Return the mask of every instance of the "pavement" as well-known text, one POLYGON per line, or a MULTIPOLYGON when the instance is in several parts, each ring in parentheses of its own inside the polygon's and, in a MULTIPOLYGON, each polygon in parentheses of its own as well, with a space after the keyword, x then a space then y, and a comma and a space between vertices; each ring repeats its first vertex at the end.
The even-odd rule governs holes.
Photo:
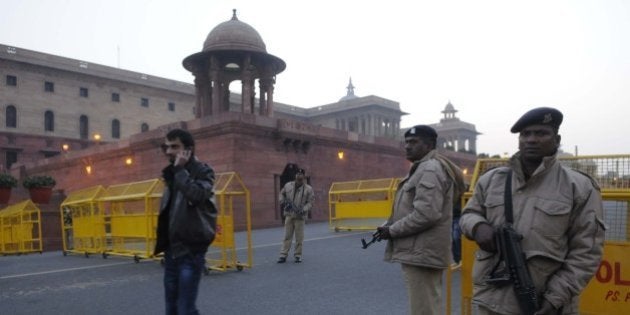
MULTIPOLYGON (((371 233, 358 231, 344 232, 331 231, 326 223, 309 223, 305 226, 305 238, 302 263, 294 263, 291 255, 285 264, 276 264, 284 229, 280 227, 252 231, 253 266, 242 270, 212 271, 201 280, 198 303, 201 314, 365 314, 408 314, 406 290, 399 264, 383 262, 384 242, 378 242, 365 249, 361 249, 361 238, 371 239, 371 233)), ((105 259, 100 255, 65 255, 60 251, 14 256, 0 256, 0 314, 164 314, 164 304, 162 280, 163 270, 158 260, 140 260, 137 264, 132 258, 110 255, 105 259)), ((452 283, 453 289, 452 314, 460 314, 459 273, 456 269, 453 273, 452 283)), ((247 261, 246 233, 239 232, 235 236, 238 261, 247 261)))

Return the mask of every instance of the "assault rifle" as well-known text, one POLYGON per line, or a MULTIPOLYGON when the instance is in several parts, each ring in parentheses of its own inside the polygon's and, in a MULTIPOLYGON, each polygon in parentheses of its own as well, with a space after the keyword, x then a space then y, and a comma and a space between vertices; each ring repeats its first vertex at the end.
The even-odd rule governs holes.
POLYGON ((363 249, 367 249, 370 245, 378 241, 379 243, 381 240, 381 234, 378 230, 372 234, 372 238, 368 243, 363 237, 361 240, 363 249))
POLYGON ((292 213, 299 215, 303 215, 304 213, 303 209, 298 207, 289 199, 285 199, 281 205, 281 210, 282 208, 283 212, 292 213))
POLYGON ((527 315, 534 315, 540 307, 535 287, 528 269, 526 265, 526 259, 521 247, 521 241, 523 237, 515 231, 511 224, 507 223, 499 227, 495 232, 495 239, 499 253, 501 257, 499 263, 504 262, 504 267, 497 271, 498 263, 486 279, 487 284, 500 285, 511 283, 517 299, 522 314, 527 315))
MULTIPOLYGON (((372 238, 368 243, 363 237, 361 240, 363 249, 367 249, 370 245, 376 242, 380 242, 382 240, 380 230, 379 232, 377 228, 377 231, 372 234, 372 238)), ((381 227, 386 226, 387 226, 387 221, 386 221, 381 224, 381 227)))

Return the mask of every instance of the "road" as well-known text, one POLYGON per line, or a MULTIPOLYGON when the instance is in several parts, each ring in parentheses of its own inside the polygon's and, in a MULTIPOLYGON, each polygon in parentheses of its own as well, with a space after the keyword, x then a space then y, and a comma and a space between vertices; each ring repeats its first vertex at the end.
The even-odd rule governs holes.
MULTIPOLYGON (((198 306, 202 314, 405 314, 408 310, 406 291, 400 266, 383 261, 384 242, 376 243, 367 249, 361 249, 361 238, 370 238, 369 232, 331 232, 326 223, 308 223, 305 229, 304 262, 296 265, 290 258, 286 264, 276 264, 283 232, 281 227, 252 231, 253 267, 242 270, 212 271, 201 280, 198 306)), ((162 278, 163 271, 159 262, 152 260, 141 260, 138 264, 128 257, 119 257, 112 255, 105 259, 100 256, 64 255, 58 251, 15 256, 0 256, 0 307, 2 314, 159 314, 164 313, 162 278)), ((459 314, 459 271, 453 273, 453 293, 452 314, 459 314)), ((245 233, 236 233, 236 244, 239 260, 246 260, 245 233)))

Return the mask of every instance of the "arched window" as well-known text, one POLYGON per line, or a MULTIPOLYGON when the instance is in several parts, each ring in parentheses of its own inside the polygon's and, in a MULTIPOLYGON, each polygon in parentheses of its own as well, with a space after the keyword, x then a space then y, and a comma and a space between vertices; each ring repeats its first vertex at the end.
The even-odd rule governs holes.
POLYGON ((147 132, 149 129, 149 125, 146 123, 142 123, 141 126, 141 132, 147 132))
POLYGON ((112 122, 111 129, 112 127, 111 134, 112 138, 117 139, 121 138, 120 137, 120 123, 118 119, 113 119, 112 122))
POLYGON ((45 120, 44 124, 45 130, 46 131, 54 131, 54 113, 51 111, 46 111, 44 116, 45 120))
POLYGON ((89 131, 88 118, 86 115, 81 115, 80 118, 80 138, 83 139, 88 139, 89 135, 89 131))
POLYGON ((8 105, 6 109, 6 127, 9 128, 16 128, 17 126, 17 111, 15 106, 11 105, 8 105))

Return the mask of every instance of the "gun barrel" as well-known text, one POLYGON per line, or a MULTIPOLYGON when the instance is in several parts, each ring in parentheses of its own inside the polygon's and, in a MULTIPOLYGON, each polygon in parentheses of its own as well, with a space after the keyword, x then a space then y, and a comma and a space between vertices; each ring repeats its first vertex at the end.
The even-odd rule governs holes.
POLYGON ((368 243, 363 237, 361 240, 362 244, 362 248, 365 249, 369 247, 372 244, 378 241, 380 242, 381 238, 380 237, 380 232, 378 231, 372 234, 372 238, 368 243))

